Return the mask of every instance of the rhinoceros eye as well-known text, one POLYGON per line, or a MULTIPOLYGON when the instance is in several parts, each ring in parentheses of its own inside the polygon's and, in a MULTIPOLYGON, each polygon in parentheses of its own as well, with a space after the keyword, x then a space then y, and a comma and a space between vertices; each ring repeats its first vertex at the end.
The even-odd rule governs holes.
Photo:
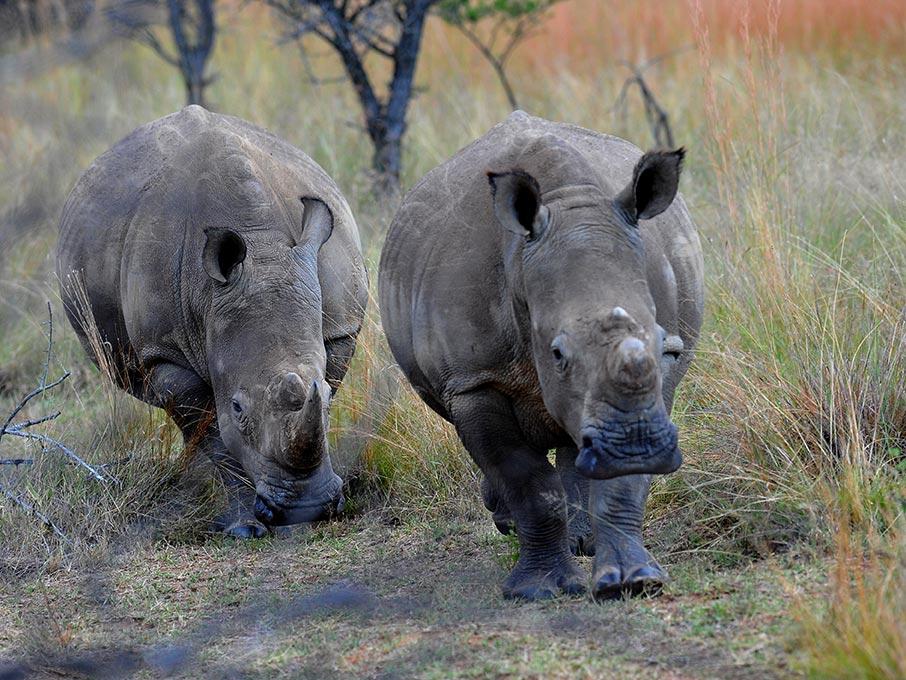
POLYGON ((237 399, 232 399, 231 404, 232 409, 235 415, 242 415, 243 411, 242 405, 240 403, 237 399))
POLYGON ((566 370, 568 363, 563 336, 559 336, 551 343, 551 354, 555 365, 558 370, 562 372, 566 370))

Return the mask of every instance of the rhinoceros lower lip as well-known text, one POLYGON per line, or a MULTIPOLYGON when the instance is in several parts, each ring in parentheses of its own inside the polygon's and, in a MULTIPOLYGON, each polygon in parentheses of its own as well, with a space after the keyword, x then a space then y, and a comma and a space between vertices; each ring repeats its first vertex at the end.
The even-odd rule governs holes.
POLYGON ((342 491, 342 480, 334 474, 328 483, 310 492, 306 493, 299 503, 287 504, 281 504, 259 494, 256 499, 255 506, 255 514, 258 520, 268 526, 284 526, 318 521, 329 518, 343 511, 345 501, 342 491))
POLYGON ((678 447, 677 427, 663 414, 650 419, 607 423, 599 428, 587 428, 583 431, 582 446, 575 465, 580 474, 597 479, 607 479, 630 474, 665 474, 673 472, 681 466, 682 457, 678 447))

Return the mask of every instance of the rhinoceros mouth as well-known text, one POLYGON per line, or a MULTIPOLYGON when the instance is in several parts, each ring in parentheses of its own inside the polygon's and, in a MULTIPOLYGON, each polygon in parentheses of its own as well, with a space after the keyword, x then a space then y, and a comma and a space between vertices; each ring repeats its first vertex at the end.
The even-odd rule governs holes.
POLYGON ((577 470, 588 478, 607 479, 632 474, 668 474, 678 469, 683 461, 678 445, 678 434, 676 426, 670 421, 664 411, 635 419, 624 419, 605 422, 599 427, 584 428, 582 434, 582 445, 575 464, 577 470))
POLYGON ((255 514, 257 519, 267 526, 283 526, 307 523, 328 519, 342 512, 345 505, 345 499, 342 492, 343 480, 331 471, 327 480, 308 488, 296 499, 287 498, 284 494, 273 495, 258 493, 255 503, 255 514))

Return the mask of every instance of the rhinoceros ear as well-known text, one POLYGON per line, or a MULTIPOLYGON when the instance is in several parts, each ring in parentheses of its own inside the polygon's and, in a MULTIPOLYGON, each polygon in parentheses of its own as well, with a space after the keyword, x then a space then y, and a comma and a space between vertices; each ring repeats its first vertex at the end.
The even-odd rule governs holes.
POLYGON ((650 151, 644 154, 635 166, 631 183, 616 197, 616 203, 632 224, 639 220, 653 218, 667 209, 674 199, 678 189, 678 184, 685 152, 683 148, 672 151, 650 151))
POLYGON ((238 232, 228 229, 210 228, 205 231, 206 240, 202 257, 203 266, 209 277, 221 283, 225 283, 229 281, 232 274, 245 259, 247 252, 245 241, 238 232))
POLYGON ((533 239, 539 237, 547 224, 548 209, 542 204, 540 188, 535 178, 527 172, 518 169, 502 173, 487 172, 487 176, 490 184, 495 215, 503 227, 512 232, 533 239))
POLYGON ((327 205, 319 199, 310 197, 305 197, 301 199, 303 207, 302 226, 301 233, 296 240, 297 246, 310 245, 314 246, 315 250, 319 249, 330 236, 333 228, 333 217, 327 205))

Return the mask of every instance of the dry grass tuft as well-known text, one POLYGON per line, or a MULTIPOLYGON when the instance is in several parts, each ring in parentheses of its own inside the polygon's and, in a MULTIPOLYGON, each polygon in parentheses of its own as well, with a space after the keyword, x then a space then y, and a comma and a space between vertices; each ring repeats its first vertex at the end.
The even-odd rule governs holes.
POLYGON ((353 499, 358 509, 377 504, 399 520, 470 511, 478 492, 478 472, 459 442, 454 429, 426 406, 411 388, 393 360, 379 323, 377 295, 372 291, 367 317, 357 345, 356 358, 332 408, 333 428, 333 454, 355 492, 353 499))
POLYGON ((799 639, 807 654, 803 666, 811 678, 862 678, 868 680, 887 680, 906 677, 906 627, 902 624, 906 617, 906 546, 901 542, 890 546, 888 536, 881 540, 875 535, 867 552, 862 541, 856 541, 844 522, 837 535, 835 561, 826 605, 800 599, 795 614, 801 628, 799 639))

